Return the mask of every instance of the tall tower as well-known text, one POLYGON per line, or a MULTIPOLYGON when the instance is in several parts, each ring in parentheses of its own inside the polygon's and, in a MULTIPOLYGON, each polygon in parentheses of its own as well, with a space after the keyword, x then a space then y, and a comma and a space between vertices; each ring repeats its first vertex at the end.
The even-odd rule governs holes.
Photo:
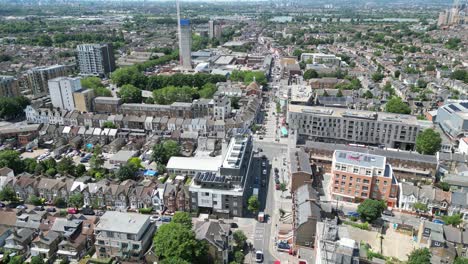
POLYGON ((179 0, 176 0, 177 14, 178 25, 179 47, 179 54, 180 66, 185 69, 192 69, 191 60, 191 52, 192 40, 190 20, 188 19, 180 19, 180 11, 179 0))

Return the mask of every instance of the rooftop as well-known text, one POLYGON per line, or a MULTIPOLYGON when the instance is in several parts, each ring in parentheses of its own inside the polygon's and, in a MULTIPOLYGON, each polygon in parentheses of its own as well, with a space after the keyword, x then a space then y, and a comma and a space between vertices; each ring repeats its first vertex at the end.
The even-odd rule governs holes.
POLYGON ((140 214, 132 213, 125 213, 114 211, 106 211, 102 217, 101 217, 99 222, 96 227, 96 230, 103 231, 110 231, 122 233, 133 234, 137 234, 149 220, 149 216, 140 214))
POLYGON ((232 138, 231 139, 223 162, 222 165, 223 168, 239 168, 243 159, 244 155, 245 155, 246 147, 251 137, 247 136, 236 136, 232 138))
POLYGON ((167 169, 193 170, 199 170, 214 172, 218 171, 219 167, 221 166, 222 162, 221 156, 214 157, 171 157, 166 165, 167 169))
POLYGON ((352 165, 369 168, 380 168, 384 169, 386 162, 386 158, 382 156, 379 156, 350 151, 336 150, 334 154, 334 158, 336 162, 343 164, 347 164, 352 165))

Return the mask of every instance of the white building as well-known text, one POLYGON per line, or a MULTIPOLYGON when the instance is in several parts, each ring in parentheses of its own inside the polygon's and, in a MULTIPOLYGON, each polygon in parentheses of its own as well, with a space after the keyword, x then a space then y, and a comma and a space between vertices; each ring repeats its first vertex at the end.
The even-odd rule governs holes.
POLYGON ((229 116, 231 112, 231 103, 230 98, 226 95, 216 92, 214 96, 213 97, 213 105, 214 103, 213 110, 213 114, 215 119, 218 120, 224 120, 229 117, 229 116))
POLYGON ((80 90, 81 88, 80 78, 64 77, 59 77, 48 81, 49 92, 50 94, 52 105, 57 108, 69 110, 74 110, 75 106, 73 94, 76 91, 80 90))
POLYGON ((465 138, 460 139, 458 148, 458 152, 463 154, 468 155, 468 137, 463 137, 465 138))
POLYGON ((313 64, 323 64, 329 67, 332 66, 340 66, 341 62, 341 58, 336 56, 332 54, 316 53, 302 53, 301 56, 301 61, 307 62, 307 61, 311 60, 313 64))

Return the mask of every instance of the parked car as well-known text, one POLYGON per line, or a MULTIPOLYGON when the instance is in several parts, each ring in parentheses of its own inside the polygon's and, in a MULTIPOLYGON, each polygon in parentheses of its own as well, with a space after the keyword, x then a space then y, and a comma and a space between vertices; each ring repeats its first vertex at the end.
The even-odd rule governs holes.
POLYGON ((262 167, 266 167, 266 162, 265 161, 261 161, 263 162, 261 163, 262 167))
POLYGON ((86 207, 82 209, 81 212, 84 215, 95 215, 95 213, 93 209, 89 207, 86 207))
POLYGON ((34 211, 44 211, 45 210, 44 206, 36 206, 34 209, 34 211))
POLYGON ((445 222, 439 219, 434 219, 433 222, 437 224, 441 224, 444 225, 445 223, 445 222))
POLYGON ((265 169, 263 169, 262 173, 263 175, 267 175, 267 170, 265 169))
POLYGON ((16 209, 26 209, 28 208, 24 205, 18 205, 17 204, 16 209))
POLYGON ((78 209, 74 208, 68 208, 67 211, 68 214, 77 214, 78 213, 78 209))
POLYGON ((255 261, 258 263, 262 263, 263 261, 263 252, 261 250, 257 250, 255 254, 255 261))
POLYGON ((384 215, 388 216, 392 216, 393 218, 394 215, 392 211, 388 210, 385 210, 381 213, 384 215))
POLYGON ((161 222, 165 222, 166 223, 171 222, 172 218, 168 216, 165 216, 161 217, 161 222))
POLYGON ((359 213, 355 212, 348 212, 346 215, 349 217, 358 217, 361 215, 359 213))
POLYGON ((279 178, 275 178, 275 184, 279 185, 280 183, 280 182, 279 178))
POLYGON ((153 223, 154 223, 161 220, 161 217, 157 215, 152 215, 150 218, 150 222, 153 223))
POLYGON ((56 212, 56 208, 54 207, 50 207, 45 210, 48 212, 56 212))
POLYGON ((4 203, 0 203, 0 208, 4 208, 6 205, 4 203))

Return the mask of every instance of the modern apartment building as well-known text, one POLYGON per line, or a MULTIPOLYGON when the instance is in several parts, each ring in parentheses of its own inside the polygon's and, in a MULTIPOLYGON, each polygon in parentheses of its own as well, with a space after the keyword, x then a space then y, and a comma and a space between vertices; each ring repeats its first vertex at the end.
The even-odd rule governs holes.
POLYGON ((11 76, 6 76, 0 75, 0 97, 12 97, 19 96, 20 94, 18 81, 15 77, 11 76))
POLYGON ((48 94, 48 81, 55 78, 68 75, 70 72, 69 67, 62 65, 56 65, 52 66, 39 67, 33 68, 27 71, 23 79, 24 82, 23 85, 25 89, 30 90, 34 98, 45 96, 48 94))
POLYGON ((191 199, 191 210, 197 212, 205 212, 215 214, 224 217, 243 216, 244 204, 247 194, 246 187, 248 172, 252 156, 252 140, 250 135, 243 134, 239 134, 231 138, 231 139, 218 172, 197 172, 189 188, 191 199))
POLYGON ((414 149, 416 137, 422 129, 415 116, 384 113, 368 111, 361 111, 338 108, 329 108, 314 106, 292 105, 291 103, 288 108, 288 114, 287 119, 290 129, 296 130, 298 139, 309 139, 315 141, 331 143, 349 143, 382 146, 407 150, 414 149))
POLYGON ((180 40, 179 38, 180 44, 179 46, 180 50, 180 64, 182 68, 187 69, 192 69, 191 60, 191 59, 192 37, 190 21, 189 19, 180 19, 180 40))
POLYGON ((70 111, 75 109, 74 94, 77 91, 81 89, 80 78, 74 77, 59 77, 49 80, 48 83, 49 91, 51 99, 52 105, 57 108, 64 110, 68 110, 70 111))
POLYGON ((468 101, 447 104, 440 107, 437 111, 436 123, 438 123, 441 128, 447 135, 453 139, 458 139, 463 137, 468 134, 468 101))
POLYGON ((75 104, 75 109, 81 112, 89 112, 93 111, 93 101, 95 97, 95 94, 93 89, 82 89, 75 92, 74 92, 73 96, 75 104))
POLYGON ((93 75, 106 76, 115 70, 115 60, 112 45, 110 44, 83 44, 77 46, 77 58, 79 69, 81 74, 88 75, 93 75))
POLYGON ((151 246, 155 227, 154 225, 150 223, 150 217, 147 215, 132 213, 125 213, 114 211, 106 211, 95 228, 95 240, 96 254, 98 258, 105 258, 118 257, 130 261, 136 261, 141 260, 144 254, 149 248, 151 246))
POLYGON ((360 202, 366 199, 370 199, 385 200, 388 207, 396 207, 397 203, 399 186, 396 178, 393 172, 391 165, 387 164, 386 157, 356 152, 337 150, 334 152, 331 170, 332 176, 331 189, 331 193, 334 199, 341 201, 354 202, 360 202))
POLYGON ((302 53, 301 56, 301 61, 307 62, 308 61, 312 61, 313 64, 323 64, 327 66, 340 66, 341 62, 341 58, 336 56, 332 54, 316 53, 302 53))

